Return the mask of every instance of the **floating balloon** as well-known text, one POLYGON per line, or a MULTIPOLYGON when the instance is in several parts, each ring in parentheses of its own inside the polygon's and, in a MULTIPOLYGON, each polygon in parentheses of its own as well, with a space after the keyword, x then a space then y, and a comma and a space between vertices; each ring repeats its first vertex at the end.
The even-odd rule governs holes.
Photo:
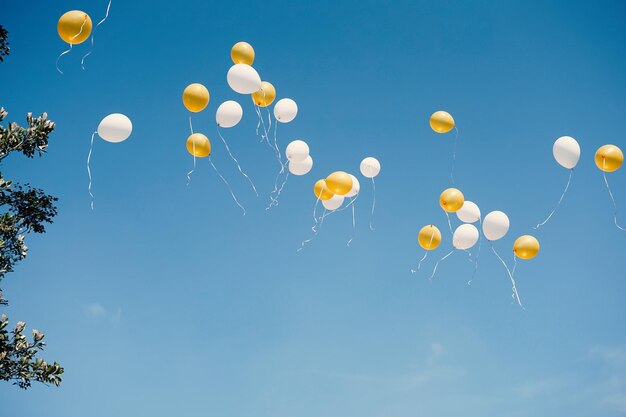
POLYGON ((553 146, 553 154, 556 161, 565 168, 572 169, 576 166, 579 160, 581 151, 578 142, 574 138, 567 136, 562 136, 556 140, 553 146))
POLYGON ((236 64, 241 64, 252 65, 254 61, 255 53, 253 47, 249 43, 245 42, 238 42, 232 47, 231 51, 231 55, 232 61, 236 64))
POLYGON ((216 112, 216 122, 219 127, 225 128, 229 128, 233 127, 238 124, 241 120, 243 115, 243 110, 240 104, 235 101, 229 100, 222 103, 218 108, 216 112))
POLYGON ((491 241, 495 241, 500 239, 506 235, 509 229, 509 225, 510 225, 508 216, 504 212, 500 211, 492 211, 485 216, 483 223, 483 232, 486 238, 491 241))
POLYGON ((232 89, 238 93, 243 94, 251 94, 257 91, 261 88, 261 80, 259 75, 254 68, 246 64, 234 64, 229 70, 227 74, 227 82, 232 89))
POLYGON ((442 237, 440 230, 436 226, 432 225, 428 225, 421 228, 418 234, 418 242, 420 246, 424 249, 428 251, 436 249, 440 245, 442 237))
POLYGON ((310 152, 309 147, 307 143, 301 140, 295 140, 288 144, 286 151, 286 155, 287 159, 291 162, 299 162, 303 161, 308 157, 310 152))
POLYGON ((276 91, 273 85, 269 82, 263 81, 260 88, 252 94, 252 99, 255 104, 260 107, 266 107, 270 105, 274 100, 276 96, 276 91))
POLYGON ((433 130, 438 133, 447 133, 455 127, 455 123, 454 120, 450 114, 444 111, 437 111, 431 115, 430 120, 430 125, 433 130))
POLYGON ((298 107, 295 101, 288 98, 284 98, 279 100, 274 107, 274 115, 277 121, 284 123, 288 123, 294 120, 298 112, 298 107))
POLYGON ((119 113, 115 113, 107 116, 101 121, 98 127, 97 132, 100 137, 108 142, 117 143, 126 140, 130 135, 132 131, 132 123, 128 117, 119 113))
POLYGON ((513 248, 514 253, 517 257, 521 259, 528 260, 533 258, 539 253, 540 247, 538 240, 534 237, 530 235, 524 235, 516 239, 514 243, 513 248))
POLYGON ((211 145, 209 139, 204 135, 200 133, 194 133, 188 137, 186 144, 187 149, 189 153, 195 157, 201 158, 209 156, 211 153, 211 145))
POLYGON ((63 41, 71 45, 76 45, 81 43, 88 39, 92 30, 92 22, 90 17, 85 12, 77 10, 73 10, 67 12, 60 17, 57 26, 57 30, 60 37, 63 41))
POLYGON ((360 171, 363 176, 367 178, 372 178, 376 177, 379 173, 381 169, 381 165, 377 159, 373 157, 367 157, 362 160, 360 167, 360 171))
POLYGON ((354 175, 350 174, 349 174, 352 180, 352 187, 350 191, 344 196, 347 197, 352 198, 354 197, 359 193, 360 189, 360 184, 358 180, 354 175))
POLYGON ((324 201, 331 199, 333 197, 333 193, 329 190, 328 189, 326 185, 325 180, 321 179, 315 183, 314 188, 314 193, 317 198, 324 201))
POLYGON ((465 223, 474 223, 480 220, 481 214, 480 210, 477 204, 471 201, 465 200, 462 206, 456 213, 459 220, 465 223))
POLYGON ((326 185, 333 194, 342 195, 342 196, 348 193, 352 188, 352 180, 351 175, 347 173, 342 171, 338 171, 329 175, 326 179, 326 185))
POLYGON ((453 234, 453 246, 457 249, 461 250, 465 250, 469 249, 474 246, 477 242, 479 237, 479 231, 474 225, 470 224, 463 224, 456 228, 453 234))
POLYGON ((182 99, 185 107, 191 112, 197 113, 205 109, 208 104, 210 99, 210 95, 208 89, 204 85, 197 83, 193 83, 186 87, 183 93, 182 99))
POLYGON ((344 196, 338 195, 333 195, 330 199, 322 201, 323 206, 328 210, 335 210, 339 208, 343 204, 344 200, 344 196))
POLYGON ((608 144, 603 146, 598 149, 595 155, 595 163, 599 169, 605 172, 613 172, 619 169, 623 163, 624 157, 622 151, 617 146, 608 144))
POLYGON ((442 192, 439 199, 441 208, 445 211, 450 213, 458 211, 463 206, 464 202, 464 197, 461 191, 455 188, 448 188, 442 192))
POLYGON ((301 176, 307 174, 312 169, 313 165, 313 160, 309 154, 304 160, 299 162, 293 161, 289 161, 289 172, 294 175, 301 176))

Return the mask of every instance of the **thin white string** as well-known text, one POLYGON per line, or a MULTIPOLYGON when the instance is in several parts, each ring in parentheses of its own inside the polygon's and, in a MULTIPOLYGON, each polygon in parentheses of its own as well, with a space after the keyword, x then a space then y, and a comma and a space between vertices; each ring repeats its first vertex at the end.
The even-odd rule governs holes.
POLYGON ((92 192, 92 177, 90 167, 90 163, 93 147, 94 142, 94 138, 97 133, 97 131, 93 131, 95 132, 92 134, 90 147, 87 159, 87 169, 89 180, 88 191, 90 195, 91 199, 91 208, 93 211, 94 207, 95 198, 92 192))
POLYGON ((358 199, 358 193, 353 199, 351 196, 351 200, 348 206, 352 205, 351 209, 352 213, 352 222, 353 230, 351 238, 347 241, 347 246, 351 246, 350 245, 354 238, 356 233, 356 229, 355 210, 355 204, 357 197, 358 199))
MULTIPOLYGON (((69 42, 70 47, 69 49, 61 53, 57 59, 56 63, 56 67, 57 71, 61 74, 63 74, 63 73, 60 69, 58 64, 61 57, 71 52, 73 44, 69 42)), ((82 32, 87 20, 87 16, 85 18, 78 33, 71 38, 71 40, 72 40, 79 36, 82 32)))
POLYGON ((542 226, 548 222, 555 213, 561 204, 567 192, 571 182, 573 173, 573 169, 570 169, 569 177, 566 186, 559 199, 558 202, 554 208, 550 213, 546 219, 542 222, 533 227, 534 230, 538 229, 542 226))
POLYGON ((457 145, 458 133, 459 135, 458 129, 455 124, 454 128, 455 130, 455 134, 453 146, 453 155, 452 166, 450 175, 452 184, 456 183, 455 182, 454 178, 454 174, 456 162, 457 145))
POLYGON ((221 132, 219 124, 218 124, 216 128, 219 136, 224 144, 228 153, 233 161, 234 161, 238 169, 242 176, 243 176, 247 179, 256 195, 258 197, 259 195, 255 186, 253 182, 250 178, 242 169, 238 161, 232 153, 226 141, 222 135, 221 132))
MULTIPOLYGON (((318 225, 318 221, 319 221, 317 217, 316 210, 320 201, 320 197, 317 197, 313 212, 314 225, 310 228, 313 232, 313 236, 301 242, 301 247, 297 249, 297 252, 300 252, 305 246, 307 244, 313 240, 319 231, 317 227, 318 225)), ((325 210, 323 214, 322 217, 325 213, 325 210)))
POLYGON ((501 262, 505 268, 510 278, 512 286, 513 294, 512 293, 513 298, 517 300, 517 302, 522 309, 524 309, 516 287, 516 283, 514 278, 512 274, 504 260, 503 260, 496 250, 492 242, 490 241, 490 245, 492 250, 497 257, 501 262))
POLYGON ((373 188, 373 197, 372 208, 371 213, 370 222, 369 226, 371 231, 374 231, 375 229, 372 224, 376 201, 376 193, 375 182, 374 177, 371 177, 373 188))
POLYGON ((233 199, 238 206, 242 209, 244 217, 246 215, 246 211, 244 207, 240 204, 235 195, 230 185, 227 181, 222 175, 213 163, 210 156, 209 155, 208 159, 211 165, 215 171, 222 180, 226 185, 233 199))
POLYGON ((617 211, 618 213, 617 205, 607 179, 605 170, 602 175, 603 175, 604 181, 613 205, 614 209, 613 218, 614 216, 614 223, 617 228, 623 231, 626 231, 626 229, 618 224, 617 217, 617 211))
POLYGON ((454 233, 452 229, 450 217, 448 212, 444 210, 444 212, 447 218, 447 223, 448 221, 449 228, 451 235, 454 235, 454 233))
POLYGON ((481 251, 482 237, 482 233, 480 233, 480 230, 482 230, 482 218, 479 218, 480 224, 480 225, 477 254, 474 263, 474 269, 471 277, 469 281, 468 280, 468 285, 471 285, 472 282, 475 277, 476 274, 478 269, 478 265, 480 257, 481 251))
POLYGON ((109 15, 109 11, 111 6, 112 0, 109 0, 108 6, 107 7, 105 16, 95 27, 92 32, 91 41, 91 48, 87 54, 85 54, 81 60, 81 66, 84 71, 85 69, 84 63, 86 58, 92 53, 94 45, 94 33, 97 28, 107 19, 109 15))
MULTIPOLYGON (((279 188, 277 184, 279 179, 281 175, 282 169, 277 175, 275 179, 275 190, 270 195, 270 202, 266 209, 267 210, 271 209, 274 206, 278 206, 279 202, 279 198, 282 191, 286 184, 290 174, 289 170, 286 170, 286 174, 282 183, 279 188)), ((285 161, 286 166, 290 161, 285 161)))
MULTIPOLYGON (((261 116, 259 108, 256 104, 256 103, 253 102, 253 105, 255 109, 255 111, 258 117, 258 120, 256 128, 256 132, 257 138, 259 135, 259 129, 261 125, 261 116)), ((261 138, 261 143, 263 140, 263 138, 261 138)))
POLYGON ((451 255, 453 254, 454 250, 455 249, 453 249, 436 263, 432 274, 429 279, 431 281, 432 281, 436 273, 439 263, 443 261, 451 255))
MULTIPOLYGON (((187 185, 188 187, 191 181, 191 176, 194 171, 195 171, 196 165, 195 141, 192 141, 193 155, 193 166, 192 170, 187 173, 187 177, 188 181, 187 180, 187 185)), ((192 136, 194 133, 192 123, 192 118, 190 114, 189 119, 189 125, 192 136)))

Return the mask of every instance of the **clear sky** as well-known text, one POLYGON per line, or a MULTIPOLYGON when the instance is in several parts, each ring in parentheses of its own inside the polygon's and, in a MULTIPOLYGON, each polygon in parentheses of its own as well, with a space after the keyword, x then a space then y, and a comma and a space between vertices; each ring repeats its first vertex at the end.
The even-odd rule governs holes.
MULTIPOLYGON (((2 23, 10 32, 11 54, 0 67, 0 99, 11 120, 22 121, 26 112, 46 112, 57 124, 46 158, 30 160, 14 155, 1 166, 5 177, 33 183, 59 197, 59 217, 44 236, 28 236, 29 256, 3 283, 12 322, 21 320, 47 334, 46 359, 60 361, 67 371, 60 389, 37 386, 26 392, 7 384, 0 384, 0 415, 62 417, 169 416, 347 417, 455 417, 626 416, 625 235, 613 226, 611 203, 592 155, 599 146, 610 142, 626 149, 623 121, 626 114, 626 5, 620 1, 314 1, 113 1, 109 18, 96 32, 94 51, 81 71, 80 58, 90 47, 85 43, 60 61, 65 74, 56 73, 55 59, 66 47, 56 34, 56 21, 66 10, 83 9, 97 22, 104 14, 107 0, 41 1, 3 1, 2 23), (552 144, 560 135, 574 136, 583 147, 568 196, 552 221, 536 233, 542 245, 538 258, 518 264, 517 280, 526 311, 512 303, 510 283, 502 266, 484 245, 478 274, 469 286, 472 266, 460 252, 443 261, 433 282, 427 280, 436 260, 449 250, 451 238, 437 196, 448 186, 453 134, 437 135, 429 129, 428 115, 442 108, 454 115, 459 129, 456 185, 484 211, 503 210, 509 214, 512 230, 496 246, 510 262, 512 241, 544 218, 556 202, 569 175, 552 157, 552 144), (226 84, 230 47, 242 39, 254 45, 259 74, 275 85, 279 98, 291 97, 300 105, 297 119, 278 130, 280 146, 298 137, 309 142, 316 166, 307 177, 290 178, 278 208, 264 210, 277 168, 273 153, 255 137, 256 117, 250 98, 236 94, 226 84), (345 245, 352 232, 349 211, 327 218, 318 237, 299 254, 295 249, 311 234, 314 180, 340 169, 358 174, 358 164, 364 156, 377 156, 383 167, 376 184, 375 232, 368 229, 372 187, 364 180, 356 211, 357 233, 351 248, 345 245), (200 161, 190 186, 185 186, 192 159, 185 149, 189 117, 180 99, 185 85, 203 82, 212 93, 209 107, 193 119, 196 130, 206 133, 213 143, 213 159, 249 211, 244 218, 205 159, 200 161), (86 167, 90 136, 104 115, 122 111, 135 123, 132 137, 121 145, 96 141, 92 162, 96 208, 90 211, 86 167), (259 188, 262 197, 255 198, 228 158, 214 130, 216 106, 231 98, 244 106, 243 123, 225 132, 232 148, 259 188), (441 227, 445 240, 418 275, 409 272, 423 253, 415 239, 418 229, 431 222, 441 227)), ((626 224, 626 168, 608 176, 626 224)))

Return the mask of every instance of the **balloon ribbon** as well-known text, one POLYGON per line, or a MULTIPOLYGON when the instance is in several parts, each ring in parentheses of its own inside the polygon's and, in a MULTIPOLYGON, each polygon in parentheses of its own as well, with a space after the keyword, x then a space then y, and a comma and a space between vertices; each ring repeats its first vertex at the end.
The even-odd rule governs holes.
POLYGON ((109 11, 111 6, 112 0, 109 0, 108 6, 107 7, 105 16, 95 27, 92 32, 91 41, 91 47, 88 53, 84 55, 82 59, 81 60, 81 66, 84 71, 85 67, 84 63, 86 58, 92 53, 94 45, 94 33, 97 28, 107 19, 109 15, 109 11))
POLYGON ((88 191, 90 195, 91 199, 91 208, 93 211, 94 207, 94 203, 95 199, 93 194, 92 193, 92 177, 90 167, 90 163, 93 147, 94 142, 94 138, 97 133, 97 131, 96 131, 92 134, 90 147, 87 159, 87 169, 89 180, 88 191))
POLYGON ((561 195, 561 196, 553 210, 550 213, 546 219, 542 222, 536 225, 533 229, 539 229, 539 228, 547 223, 555 213, 561 204, 567 192, 571 182, 573 173, 573 169, 571 169, 570 172, 568 180, 564 190, 561 195))
POLYGON ((222 135, 221 132, 219 124, 217 126, 217 130, 218 134, 225 146, 227 151, 231 158, 235 163, 238 169, 242 176, 246 178, 250 184, 257 197, 259 195, 253 182, 250 178, 242 169, 238 161, 232 153, 226 141, 222 135))

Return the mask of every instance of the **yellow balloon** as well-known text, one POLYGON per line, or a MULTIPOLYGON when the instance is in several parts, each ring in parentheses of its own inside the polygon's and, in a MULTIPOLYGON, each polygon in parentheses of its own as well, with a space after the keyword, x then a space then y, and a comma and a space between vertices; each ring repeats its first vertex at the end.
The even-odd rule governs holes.
POLYGON ((76 10, 66 12, 60 18, 57 25, 57 30, 60 37, 64 42, 75 45, 82 43, 89 38, 92 30, 92 22, 88 14, 82 11, 76 10))
POLYGON ((441 193, 440 198, 440 205, 443 210, 450 213, 458 211, 462 207, 464 203, 464 197, 461 191, 455 188, 448 188, 441 193))
POLYGON ((211 153, 211 145, 209 139, 204 135, 200 133, 194 133, 188 137, 186 144, 187 149, 190 154, 196 157, 208 157, 211 153))
POLYGON ((314 188, 314 193, 318 199, 323 200, 328 200, 332 198, 333 197, 333 193, 329 190, 324 179, 320 179, 315 183, 314 188))
POLYGON ((274 100, 276 96, 276 91, 273 85, 269 82, 263 81, 261 84, 261 88, 256 92, 252 94, 253 101, 257 106, 262 107, 266 107, 270 105, 274 100))
POLYGON ((426 250, 434 250, 440 245, 442 237, 440 230, 436 226, 432 225, 427 225, 420 230, 418 234, 418 242, 421 247, 426 250))
POLYGON ((344 171, 338 171, 331 174, 326 178, 325 183, 328 189, 333 193, 339 195, 344 195, 351 191, 353 184, 352 177, 344 171))
POLYGON ((620 168, 623 162, 624 158, 622 151, 617 146, 608 144, 603 146, 598 149, 595 155, 595 162, 598 168, 603 171, 607 172, 611 172, 615 171, 620 168))
POLYGON ((185 106, 189 111, 196 113, 201 111, 205 109, 208 104, 210 99, 210 95, 208 89, 204 85, 197 83, 193 83, 186 87, 183 93, 182 99, 185 106))
POLYGON ((238 42, 232 47, 231 52, 231 58, 235 64, 243 64, 252 65, 255 57, 255 53, 253 47, 249 43, 245 42, 238 42))
POLYGON ((534 258, 538 253, 540 249, 540 245, 537 239, 530 235, 523 235, 517 239, 514 243, 513 248, 514 254, 521 259, 528 260, 534 258))
POLYGON ((447 133, 455 127, 455 123, 454 120, 450 114, 444 111, 437 111, 431 115, 430 120, 430 125, 433 130, 438 133, 447 133))

